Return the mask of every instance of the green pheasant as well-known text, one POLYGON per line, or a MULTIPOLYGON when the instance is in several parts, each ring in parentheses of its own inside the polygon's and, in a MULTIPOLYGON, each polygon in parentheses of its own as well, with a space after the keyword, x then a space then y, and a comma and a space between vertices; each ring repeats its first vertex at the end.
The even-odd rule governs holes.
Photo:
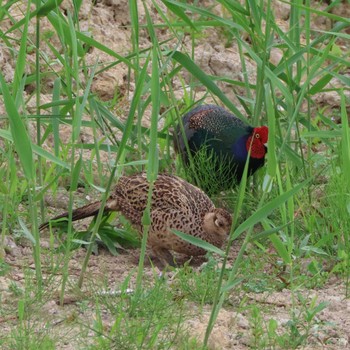
POLYGON ((267 150, 266 146, 268 139, 268 128, 265 126, 255 128, 245 123, 223 108, 215 105, 203 105, 195 108, 187 113, 182 120, 183 130, 179 124, 174 139, 174 144, 175 150, 179 153, 188 175, 192 180, 208 194, 213 194, 220 191, 228 189, 241 181, 245 165, 250 151, 248 175, 253 175, 258 169, 264 165, 267 150), (189 163, 189 154, 191 154, 193 161, 193 168, 189 163), (198 179, 199 183, 195 181, 198 179))

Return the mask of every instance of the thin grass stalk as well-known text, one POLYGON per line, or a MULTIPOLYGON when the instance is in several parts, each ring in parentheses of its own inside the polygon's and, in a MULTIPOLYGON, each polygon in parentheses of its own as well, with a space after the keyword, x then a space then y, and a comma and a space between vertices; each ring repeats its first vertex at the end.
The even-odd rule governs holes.
MULTIPOLYGON (((208 340, 218 314, 221 307, 225 299, 226 293, 235 285, 234 280, 237 274, 239 265, 241 263, 244 251, 245 251, 246 247, 252 236, 252 231, 255 224, 263 219, 282 204, 297 193, 309 183, 311 179, 306 179, 305 181, 293 187, 290 191, 282 193, 281 195, 275 198, 263 206, 267 192, 263 192, 255 213, 250 216, 246 221, 241 224, 235 229, 233 224, 230 235, 229 240, 231 243, 246 230, 247 230, 246 236, 239 253, 229 274, 227 285, 221 289, 222 281, 221 274, 218 283, 218 289, 220 286, 220 291, 215 295, 212 311, 205 334, 204 346, 206 346, 208 340)), ((224 269, 227 256, 225 256, 222 269, 224 269)), ((229 248, 226 248, 226 254, 227 254, 229 248)), ((287 263, 289 263, 288 256, 287 256, 287 263)))
MULTIPOLYGON (((251 90, 249 81, 249 77, 246 62, 246 58, 244 54, 243 48, 240 40, 237 40, 238 52, 239 52, 240 60, 242 67, 242 73, 244 82, 245 90, 245 96, 251 101, 250 106, 250 112, 254 110, 253 100, 253 96, 251 90)), ((237 30, 233 30, 234 34, 237 38, 239 36, 239 32, 237 30)))
MULTIPOLYGON (((9 122, 14 145, 16 151, 22 167, 24 175, 26 179, 28 188, 28 200, 30 204, 29 208, 30 210, 30 217, 32 225, 32 231, 34 232, 33 247, 33 256, 35 264, 35 268, 37 283, 37 290, 39 298, 41 298, 42 276, 40 254, 40 239, 37 222, 37 209, 35 203, 36 192, 35 179, 35 170, 33 158, 32 145, 31 141, 24 123, 18 112, 18 108, 15 104, 14 99, 10 92, 8 87, 1 73, 0 74, 0 82, 6 111, 9 117, 9 122)), ((18 90, 19 91, 23 91, 24 85, 24 78, 22 80, 18 90)), ((18 91, 15 95, 20 95, 18 91)))
MULTIPOLYGON (((59 146, 60 142, 59 133, 59 106, 53 106, 52 109, 52 113, 53 117, 51 121, 53 134, 54 148, 54 153, 56 157, 59 157, 59 146)), ((61 86, 60 82, 60 78, 56 78, 54 82, 52 100, 54 101, 52 102, 59 101, 60 95, 60 86, 61 86)))
MULTIPOLYGON (((71 183, 69 195, 68 216, 68 230, 66 239, 66 243, 64 261, 62 271, 62 279, 60 297, 60 304, 63 306, 65 290, 69 275, 68 267, 71 255, 71 246, 73 238, 72 218, 73 204, 73 192, 78 181, 79 172, 81 167, 81 158, 75 165, 76 147, 76 141, 79 136, 82 116, 81 114, 79 94, 76 94, 74 99, 75 101, 75 113, 73 107, 71 113, 72 118, 71 151, 70 171, 72 175, 71 178, 71 183)), ((80 85, 79 80, 79 66, 78 59, 77 40, 75 34, 75 30, 71 15, 72 14, 68 13, 68 21, 70 29, 70 38, 66 37, 62 37, 66 45, 71 41, 71 56, 67 62, 71 62, 72 69, 66 70, 67 77, 67 81, 75 81, 78 90, 80 85)), ((63 32, 60 33, 64 36, 63 32)))
MULTIPOLYGON (((289 24, 290 30, 289 32, 291 40, 295 46, 296 53, 300 51, 300 37, 301 33, 300 28, 300 22, 301 18, 300 13, 300 5, 302 5, 302 1, 300 0, 295 0, 291 2, 290 17, 290 22, 289 24)), ((299 84, 300 84, 302 75, 301 67, 301 63, 299 59, 296 63, 296 76, 292 79, 294 80, 299 84)), ((293 71, 290 72, 293 74, 293 71)))
MULTIPOLYGON (((41 40, 40 31, 40 17, 36 15, 35 40, 35 48, 36 46, 35 55, 35 62, 36 72, 35 76, 36 80, 36 113, 38 116, 40 115, 41 87, 41 81, 40 58, 40 44, 41 40)), ((39 187, 42 187, 43 183, 42 160, 39 154, 38 156, 37 161, 38 166, 37 171, 37 179, 39 187)), ((41 121, 40 116, 36 122, 36 136, 37 140, 36 141, 38 146, 41 146, 41 121)), ((44 198, 41 196, 39 201, 40 205, 41 220, 43 221, 45 217, 45 213, 44 198)), ((41 6, 41 0, 35 0, 36 9, 39 9, 41 6)), ((28 1, 29 4, 32 1, 28 1)))
MULTIPOLYGON (((295 241, 295 222, 294 218, 295 210, 295 205, 294 198, 290 198, 287 202, 287 220, 285 223, 289 222, 290 223, 289 228, 289 236, 288 234, 289 241, 288 248, 289 256, 291 257, 294 251, 295 247, 294 245, 295 241)), ((286 192, 292 189, 293 185, 290 174, 288 165, 286 165, 286 169, 285 180, 284 180, 286 188, 286 192)))
MULTIPOLYGON (((214 298, 212 311, 207 326, 203 344, 203 350, 207 345, 208 341, 219 312, 225 299, 226 294, 229 289, 222 290, 223 280, 225 270, 230 249, 234 241, 238 236, 235 232, 235 226, 243 204, 247 183, 247 179, 250 151, 249 152, 243 174, 241 183, 239 189, 238 199, 234 211, 233 223, 226 248, 219 279, 217 285, 217 289, 214 298)), ((238 267, 242 260, 245 249, 250 240, 253 227, 252 225, 248 230, 248 231, 229 275, 227 285, 234 285, 234 279, 238 271, 238 267)), ((264 192, 262 197, 259 202, 258 209, 260 208, 265 199, 266 192, 264 192)))
MULTIPOLYGON (((266 4, 267 12, 266 10, 265 29, 265 33, 263 42, 261 43, 261 47, 256 48, 262 59, 262 64, 257 66, 256 94, 255 100, 255 104, 253 112, 253 125, 257 125, 261 115, 266 98, 265 94, 265 68, 268 63, 270 56, 270 40, 272 34, 271 23, 271 0, 268 0, 266 4)), ((253 178, 255 192, 258 187, 257 184, 257 178, 256 174, 253 178)), ((264 4, 261 0, 260 9, 262 11, 264 4)), ((259 23, 255 23, 261 27, 262 18, 260 18, 259 23)), ((269 135, 275 131, 270 129, 269 135)), ((275 163, 273 163, 269 166, 275 167, 275 163)), ((272 112, 272 108, 271 106, 269 112, 272 112)), ((274 147, 273 150, 274 153, 274 147)))
MULTIPOLYGON (((161 49, 163 42, 157 42, 157 48, 159 64, 160 67, 159 72, 159 79, 162 78, 161 87, 161 91, 163 87, 168 92, 163 96, 167 98, 160 103, 170 108, 171 109, 175 109, 177 117, 179 115, 177 106, 178 102, 175 96, 173 88, 172 79, 175 75, 177 71, 177 67, 169 72, 168 68, 171 64, 172 59, 171 55, 164 56, 161 49)), ((167 28, 171 31, 174 37, 177 41, 174 49, 176 50, 182 46, 183 39, 183 35, 179 35, 176 31, 169 19, 169 15, 165 14, 159 6, 155 0, 152 0, 152 3, 165 23, 167 28)), ((170 153, 172 137, 168 132, 167 134, 165 147, 166 151, 166 159, 170 159, 171 157, 170 153)), ((174 121, 175 118, 171 112, 170 120, 174 121)), ((156 24, 152 23, 153 28, 156 28, 156 24)), ((192 89, 190 89, 190 93, 192 96, 192 89)), ((182 14, 187 17, 184 13, 182 14)), ((189 77, 192 79, 192 76, 189 77)))
MULTIPOLYGON (((276 179, 277 181, 278 192, 281 193, 285 192, 285 189, 283 188, 284 184, 284 178, 282 173, 281 173, 278 168, 276 179)), ((288 222, 287 216, 287 212, 286 205, 284 204, 282 205, 281 205, 279 209, 279 213, 282 223, 284 223, 288 222)), ((286 230, 288 230, 288 227, 286 227, 286 230)), ((286 169, 288 166, 289 165, 286 165, 286 169)))
MULTIPOLYGON (((346 106, 346 98, 344 92, 342 89, 340 93, 341 97, 341 110, 342 132, 342 173, 344 178, 343 183, 345 184, 345 188, 344 195, 349 195, 350 193, 350 136, 350 131, 348 118, 346 106)), ((345 247, 347 252, 346 259, 346 285, 345 296, 348 297, 349 296, 350 282, 350 235, 348 230, 344 230, 343 235, 344 235, 343 239, 345 247)), ((347 214, 350 215, 350 199, 348 199, 346 205, 347 203, 347 214)))
MULTIPOLYGON (((256 44, 253 46, 253 50, 258 54, 261 59, 261 64, 257 65, 256 91, 254 107, 253 112, 253 125, 257 125, 263 109, 263 105, 265 97, 264 81, 265 79, 265 68, 269 54, 267 45, 268 35, 267 31, 270 27, 266 21, 265 35, 265 39, 263 43, 260 43, 260 38, 256 40, 256 44)), ((261 18, 259 22, 254 25, 261 28, 261 18)), ((266 7, 268 8, 267 13, 268 15, 270 12, 270 7, 266 7)))
MULTIPOLYGON (((296 76, 292 79, 300 86, 302 74, 302 70, 306 69, 306 76, 308 77, 310 74, 310 68, 312 65, 310 61, 310 11, 306 10, 304 14, 305 18, 304 27, 305 31, 305 35, 307 35, 307 46, 305 67, 302 67, 302 60, 298 60, 296 63, 296 76)), ((301 11, 298 5, 302 3, 299 0, 294 2, 296 6, 292 6, 291 10, 293 14, 290 20, 293 23, 292 32, 291 32, 293 43, 297 52, 300 52, 301 48, 300 42, 301 32, 300 26, 301 20, 301 11)), ((300 131, 299 114, 297 114, 295 120, 297 132, 297 141, 295 144, 295 150, 300 151, 302 163, 302 167, 305 177, 311 176, 311 163, 307 164, 305 158, 302 145, 301 144, 300 131)), ((311 128, 311 112, 310 99, 307 99, 308 109, 308 125, 309 131, 311 128)), ((306 85, 305 83, 305 95, 309 96, 310 83, 310 79, 306 85)), ((311 139, 309 139, 308 150, 308 159, 311 155, 311 139)), ((312 200, 310 190, 309 188, 308 195, 310 204, 312 200)), ((293 70, 291 70, 291 74, 293 74, 293 70)), ((302 98, 304 101, 304 96, 302 98)))
MULTIPOLYGON (((203 349, 207 346, 209 338, 213 328, 218 315, 219 311, 222 306, 223 301, 221 297, 222 293, 221 289, 222 287, 224 275, 229 254, 234 238, 234 232, 239 213, 240 213, 245 195, 245 192, 247 183, 248 167, 249 165, 250 149, 247 159, 242 177, 242 180, 240 184, 238 197, 234 213, 233 222, 228 240, 228 242, 226 246, 225 253, 218 281, 217 286, 216 292, 213 301, 213 305, 212 309, 208 323, 203 343, 203 349)), ((237 262, 238 256, 236 260, 237 262)))
MULTIPOLYGON (((311 59, 312 57, 310 52, 311 32, 311 15, 310 11, 305 11, 304 15, 305 19, 305 23, 304 27, 305 31, 306 55, 306 67, 305 65, 306 72, 307 77, 310 72, 310 67, 312 64, 311 59)), ((312 140, 310 137, 307 144, 308 154, 308 165, 309 163, 308 170, 308 176, 310 177, 312 174, 312 163, 310 160, 312 153, 312 140)), ((312 127, 311 105, 311 101, 308 97, 307 102, 307 109, 308 123, 307 127, 309 132, 311 131, 312 127)), ((310 8, 310 0, 305 0, 305 6, 310 8)), ((310 188, 308 192, 309 198, 309 202, 311 205, 311 193, 310 188)), ((308 87, 307 94, 309 96, 310 89, 308 87)))
MULTIPOLYGON (((26 52, 28 28, 30 17, 30 9, 31 1, 28 1, 26 12, 23 22, 23 29, 18 57, 16 64, 12 95, 12 97, 2 75, 0 81, 6 109, 8 114, 11 128, 11 132, 17 153, 21 162, 24 174, 27 180, 28 188, 28 199, 30 211, 30 217, 34 234, 33 253, 37 283, 37 289, 38 297, 41 298, 42 288, 42 278, 40 248, 40 238, 38 230, 37 215, 37 208, 35 204, 36 192, 35 170, 32 149, 32 143, 22 119, 18 112, 19 103, 24 104, 23 99, 23 94, 25 78, 23 78, 26 61, 26 52)), ((26 110, 25 106, 22 106, 22 110, 26 110)))
POLYGON ((276 127, 276 119, 275 108, 274 108, 276 104, 274 100, 273 86, 272 82, 268 82, 270 83, 265 84, 265 101, 267 117, 268 124, 269 130, 268 144, 267 146, 268 150, 267 155, 267 174, 271 179, 275 179, 276 172, 278 165, 276 154, 276 134, 277 136, 276 127))
MULTIPOLYGON (((296 248, 295 245, 295 217, 294 219, 295 208, 294 197, 292 197, 287 200, 287 209, 288 221, 284 222, 287 224, 289 222, 290 224, 286 226, 286 232, 288 227, 289 232, 288 237, 287 249, 286 254, 288 254, 288 261, 284 260, 284 264, 289 265, 289 278, 291 285, 291 289, 293 292, 294 284, 294 268, 295 264, 294 263, 293 254, 296 248)), ((286 191, 290 191, 293 186, 289 170, 288 164, 286 164, 286 172, 285 177, 286 191)), ((308 185, 308 190, 310 187, 308 185)))
MULTIPOLYGON (((269 130, 268 150, 267 157, 267 174, 264 179, 263 190, 267 192, 271 192, 272 186, 277 174, 277 180, 280 194, 284 194, 283 184, 282 186, 283 180, 278 166, 276 154, 276 117, 274 105, 273 84, 265 84, 265 94, 266 98, 265 102, 267 111, 269 130)), ((285 263, 289 264, 291 254, 288 254, 280 238, 275 233, 269 237, 276 250, 285 263)), ((281 204, 279 207, 281 214, 282 224, 287 231, 290 223, 287 219, 287 213, 285 205, 281 204)), ((292 197, 287 201, 293 200, 292 197)))
MULTIPOLYGON (((90 111, 91 121, 93 136, 93 144, 94 148, 92 153, 91 154, 91 165, 95 156, 96 158, 96 162, 98 167, 97 172, 98 170, 98 175, 100 179, 103 179, 103 170, 102 163, 99 150, 99 146, 103 142, 98 140, 98 136, 97 132, 98 126, 99 125, 97 122, 97 128, 96 125, 97 118, 95 115, 95 109, 90 106, 90 111)), ((90 172, 91 178, 90 184, 91 183, 93 182, 92 168, 90 172)), ((104 130, 103 125, 101 125, 101 129, 104 130)), ((110 159, 110 154, 108 154, 108 159, 110 159)), ((96 69, 96 64, 95 67, 96 69)))
POLYGON ((5 251, 5 236, 7 235, 8 227, 7 223, 9 208, 9 206, 12 201, 10 200, 12 192, 11 189, 12 185, 14 188, 16 185, 17 177, 14 177, 13 181, 10 182, 12 179, 11 173, 13 170, 12 164, 14 163, 14 158, 12 157, 13 151, 12 147, 8 147, 8 152, 6 156, 8 159, 8 167, 6 168, 5 183, 7 184, 11 184, 10 188, 6 192, 4 198, 3 208, 2 215, 1 231, 0 252, 0 260, 4 259, 6 254, 5 251))
POLYGON ((102 198, 101 202, 101 206, 98 214, 96 218, 95 224, 92 231, 89 245, 86 253, 77 285, 79 289, 83 286, 84 277, 90 257, 92 253, 92 243, 95 239, 100 225, 103 213, 103 208, 104 208, 113 182, 119 165, 119 161, 124 159, 126 145, 132 131, 134 115, 135 115, 137 107, 140 102, 145 81, 147 74, 147 68, 150 57, 147 57, 145 64, 140 74, 138 82, 136 86, 134 95, 131 104, 125 127, 122 138, 120 142, 118 152, 116 156, 116 160, 111 172, 106 188, 106 190, 102 198))
MULTIPOLYGON (((309 75, 306 80, 301 87, 300 91, 298 93, 296 106, 292 107, 295 109, 291 111, 291 116, 289 119, 289 123, 288 127, 286 131, 286 137, 284 137, 282 143, 280 147, 280 152, 278 158, 278 162, 283 155, 287 143, 290 142, 290 137, 292 128, 295 124, 299 113, 300 113, 300 109, 303 102, 309 85, 312 80, 315 76, 318 71, 328 57, 329 52, 333 44, 335 39, 333 38, 327 45, 322 53, 320 58, 313 63, 315 64, 311 67, 309 75)), ((301 140, 299 136, 298 142, 300 149, 301 145, 301 140)), ((298 122, 296 125, 299 131, 298 122)), ((303 154, 303 152, 300 153, 303 154)))
POLYGON ((152 114, 151 115, 150 143, 148 153, 147 176, 149 183, 147 206, 144 212, 142 220, 143 229, 143 233, 140 258, 139 259, 138 271, 136 283, 136 295, 140 295, 142 288, 142 281, 144 269, 144 262, 148 237, 149 229, 152 222, 151 214, 152 196, 154 185, 158 175, 159 162, 158 155, 158 120, 160 105, 160 79, 158 65, 158 50, 159 50, 157 38, 153 27, 151 18, 145 3, 144 5, 149 34, 153 44, 152 53, 152 65, 151 88, 152 114))
MULTIPOLYGON (((135 61, 134 66, 135 67, 133 71, 135 84, 137 84, 139 76, 140 58, 140 53, 139 40, 140 30, 138 10, 138 5, 136 0, 130 0, 129 3, 130 16, 131 26, 131 33, 132 51, 135 55, 133 60, 135 61)), ((137 115, 138 117, 136 125, 137 144, 138 154, 139 152, 139 158, 143 157, 142 156, 142 123, 141 119, 143 114, 142 111, 142 104, 138 105, 137 115)), ((129 72, 128 76, 131 77, 131 66, 128 67, 129 72)), ((143 4, 144 8, 147 5, 143 4)))
MULTIPOLYGON (((136 284, 135 299, 133 300, 138 300, 142 292, 142 284, 144 269, 144 259, 145 261, 147 243, 149 231, 152 222, 151 215, 152 195, 154 187, 155 180, 151 180, 149 183, 149 187, 147 199, 147 205, 144 211, 142 218, 142 229, 143 227, 142 235, 141 248, 138 267, 137 273, 136 284)), ((137 306, 137 302, 133 304, 132 312, 136 309, 133 309, 137 306)))
POLYGON ((33 182, 29 183, 30 186, 28 198, 28 204, 30 209, 30 213, 32 225, 32 231, 34 234, 35 243, 34 248, 34 256, 37 284, 38 297, 41 301, 42 291, 42 281, 41 258, 40 237, 37 217, 38 217, 36 201, 36 188, 34 180, 33 182))
MULTIPOLYGON (((190 56, 193 62, 195 62, 195 55, 196 41, 195 43, 196 37, 196 31, 192 29, 190 30, 191 44, 191 56, 190 56)), ((190 79, 189 84, 191 88, 190 89, 190 100, 193 101, 194 101, 195 97, 195 92, 193 88, 192 88, 194 84, 194 77, 191 73, 190 75, 190 79)))

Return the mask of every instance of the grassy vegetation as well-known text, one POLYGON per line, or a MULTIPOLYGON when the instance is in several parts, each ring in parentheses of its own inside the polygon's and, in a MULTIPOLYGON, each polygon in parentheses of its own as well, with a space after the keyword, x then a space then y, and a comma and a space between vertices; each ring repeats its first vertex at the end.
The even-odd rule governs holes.
MULTIPOLYGON (((347 111, 349 78, 342 73, 349 69, 348 48, 344 51, 341 42, 350 39, 343 29, 349 26, 349 19, 332 14, 331 9, 340 4, 337 0, 319 10, 308 1, 297 1, 290 5, 289 30, 282 29, 272 11, 275 4, 270 1, 216 1, 220 14, 212 7, 204 7, 196 2, 163 0, 161 5, 154 1, 129 1, 130 52, 117 53, 80 28, 79 15, 83 1, 74 1, 69 11, 63 12, 58 0, 24 2, 13 0, 0 6, 0 20, 7 24, 0 28, 1 50, 8 52, 15 65, 14 76, 8 80, 0 71, 0 92, 5 108, 0 131, 0 194, 1 198, 0 277, 11 277, 12 266, 5 258, 8 237, 30 243, 34 265, 23 262, 24 283, 12 283, 0 295, 0 322, 5 326, 0 334, 0 348, 5 349, 56 349, 61 342, 77 341, 83 349, 205 349, 221 307, 248 311, 251 347, 256 349, 275 348, 294 349, 307 343, 316 315, 327 306, 314 299, 308 304, 300 293, 300 289, 320 287, 332 276, 340 278, 346 286, 344 296, 348 297, 350 285, 350 219, 350 138, 347 111), (74 206, 74 197, 79 186, 88 194, 93 189, 99 191, 104 202, 119 174, 145 170, 151 185, 161 170, 183 175, 184 171, 174 157, 171 132, 181 116, 199 101, 196 94, 199 85, 206 89, 205 98, 211 98, 253 125, 266 124, 269 128, 267 165, 252 179, 244 180, 236 190, 214 199, 232 208, 234 222, 227 247, 218 262, 212 258, 200 272, 186 265, 170 279, 144 273, 146 233, 142 239, 139 266, 133 273, 134 294, 125 293, 131 281, 131 274, 118 289, 122 293, 114 297, 99 294, 100 290, 110 288, 106 282, 90 280, 86 272, 96 238, 102 239, 112 253, 117 253, 115 243, 135 242, 128 225, 116 232, 111 229, 111 218, 103 218, 101 211, 89 229, 88 235, 76 232, 70 221, 66 227, 64 243, 59 250, 52 248, 58 239, 52 233, 50 250, 40 246, 39 224, 48 218, 43 198, 49 190, 55 195, 61 185, 69 189, 69 212, 74 206), (242 80, 206 74, 196 62, 196 47, 210 37, 212 31, 218 32, 223 43, 239 51, 242 70, 242 80), (287 326, 281 330, 276 318, 266 320, 264 306, 250 303, 245 297, 248 292, 272 292, 283 288, 291 289, 293 298, 287 326), (94 79, 114 66, 128 68, 127 86, 133 86, 124 95, 117 90, 113 99, 105 102, 90 90, 94 79), (41 309, 58 288, 61 304, 72 292, 80 302, 61 321, 43 314, 41 309), (203 344, 187 333, 186 320, 203 310, 210 313, 203 344), (87 248, 80 275, 76 279, 70 277, 70 265, 75 247, 84 243, 87 248), (324 92, 338 94, 340 103, 332 112, 332 119, 314 98, 324 92), (329 31, 313 30, 312 23, 315 15, 326 19, 332 24, 329 31), (88 63, 87 54, 91 49, 110 56, 110 62, 101 64, 97 54, 95 63, 88 63), (239 106, 225 95, 222 88, 227 83, 237 95, 239 106), (59 137, 62 126, 69 128, 70 139, 65 142, 59 137), (181 98, 175 93, 173 83, 176 79, 183 87, 181 98), (86 129, 94 141, 82 143, 80 135, 86 129), (229 259, 232 245, 241 246, 233 262, 229 259), (282 56, 277 63, 271 63, 270 58, 275 49, 282 56), (256 70, 254 83, 247 68, 253 63, 256 70), (42 101, 42 93, 50 91, 51 102, 42 101), (146 37, 150 40, 147 47, 140 43, 146 37), (241 302, 232 302, 235 296, 242 296, 241 302), (34 50, 35 62, 28 59, 34 50), (55 332, 58 320, 61 332, 55 332), (84 295, 78 293, 83 285, 84 295), (255 184, 252 196, 251 181, 255 184)), ((145 233, 150 221, 146 211, 144 217, 145 233)), ((92 1, 89 16, 95 5, 92 1)))

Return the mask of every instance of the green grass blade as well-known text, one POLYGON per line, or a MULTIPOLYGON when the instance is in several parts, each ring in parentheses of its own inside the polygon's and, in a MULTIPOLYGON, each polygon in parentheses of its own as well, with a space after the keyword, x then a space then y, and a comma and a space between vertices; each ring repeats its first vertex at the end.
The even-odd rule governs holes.
POLYGON ((278 254, 283 260, 285 264, 290 264, 291 262, 291 258, 286 248, 284 243, 282 241, 278 236, 277 234, 273 234, 269 236, 269 238, 271 241, 278 254))
POLYGON ((15 148, 18 154, 25 175, 30 182, 34 182, 35 178, 34 165, 32 151, 32 144, 27 132, 27 131, 15 105, 14 100, 3 77, 3 76, 0 72, 0 84, 2 91, 5 106, 8 116, 15 148))
POLYGON ((186 55, 178 51, 176 51, 171 53, 171 56, 179 63, 189 72, 195 77, 210 91, 215 95, 233 112, 241 119, 247 122, 247 120, 237 108, 226 96, 218 87, 207 74, 203 71, 186 55))
MULTIPOLYGON (((58 118, 52 118, 52 126, 54 142, 54 150, 55 156, 59 156, 59 146, 60 142, 59 131, 59 122, 58 118)), ((57 102, 59 101, 60 93, 60 83, 61 81, 58 77, 54 82, 53 90, 52 99, 53 102, 57 102)), ((55 105, 57 106, 52 106, 52 113, 55 117, 55 115, 59 115, 59 106, 55 105)))
MULTIPOLYGON (((152 51, 152 68, 151 89, 152 111, 151 119, 150 142, 148 153, 149 155, 149 161, 147 169, 147 177, 148 181, 155 181, 157 177, 159 164, 158 153, 158 119, 160 107, 160 90, 159 79, 160 81, 158 66, 158 61, 157 48, 154 44, 152 51)), ((153 39, 156 41, 156 38, 153 39)))
POLYGON ((38 17, 43 17, 47 15, 48 15, 49 12, 59 7, 63 0, 48 0, 38 9, 37 14, 38 17))
POLYGON ((191 28, 196 31, 198 31, 197 27, 196 27, 185 13, 182 8, 177 5, 177 4, 164 0, 162 0, 162 1, 170 11, 171 11, 180 18, 191 28))
POLYGON ((332 74, 326 74, 321 78, 310 88, 309 93, 311 95, 313 95, 322 91, 322 90, 330 81, 333 77, 332 74))
POLYGON ((253 214, 249 218, 236 228, 234 235, 234 240, 238 237, 246 230, 254 225, 259 222, 272 212, 273 210, 277 208, 286 201, 292 196, 294 195, 309 183, 312 179, 307 179, 290 190, 282 194, 265 205, 259 209, 253 214))
MULTIPOLYGON (((106 188, 106 192, 101 202, 101 208, 103 208, 106 202, 109 191, 111 187, 118 164, 120 160, 124 163, 124 160, 126 145, 130 137, 133 125, 133 122, 136 111, 141 98, 147 73, 147 69, 150 57, 147 57, 143 68, 140 73, 138 83, 136 86, 133 98, 131 103, 127 120, 125 124, 123 135, 120 142, 118 152, 116 158, 115 166, 112 170, 111 175, 106 188)), ((87 268, 88 262, 92 252, 92 243, 88 249, 84 260, 78 282, 78 288, 81 288, 83 283, 85 273, 87 268)), ((98 228, 101 222, 103 210, 100 210, 97 216, 95 225, 92 232, 90 241, 92 242, 95 238, 97 233, 98 228)))
MULTIPOLYGON (((350 185, 350 140, 349 125, 346 104, 346 99, 343 91, 341 91, 341 110, 342 132, 342 156, 343 174, 347 174, 348 184, 349 185, 350 185)), ((350 186, 347 187, 350 189, 350 186)))
POLYGON ((265 87, 265 99, 269 131, 268 143, 267 162, 267 173, 272 180, 276 174, 276 169, 278 165, 277 161, 276 152, 276 120, 275 116, 274 103, 271 92, 271 85, 267 84, 265 87))
POLYGON ((176 235, 185 241, 190 243, 198 247, 205 249, 206 251, 215 253, 221 255, 219 256, 224 256, 225 252, 219 248, 201 239, 174 229, 170 230, 176 235))
POLYGON ((29 10, 30 2, 28 2, 28 5, 26 13, 23 31, 22 31, 20 47, 17 60, 14 74, 13 89, 13 93, 17 95, 17 93, 22 93, 22 92, 19 88, 25 71, 26 61, 26 54, 27 50, 28 40, 27 36, 28 32, 29 15, 30 11, 29 10))

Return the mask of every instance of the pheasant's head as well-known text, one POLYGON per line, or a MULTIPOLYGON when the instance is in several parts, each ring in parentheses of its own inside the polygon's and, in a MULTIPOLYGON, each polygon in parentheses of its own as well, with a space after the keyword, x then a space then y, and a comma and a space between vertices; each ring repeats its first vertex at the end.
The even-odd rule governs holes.
POLYGON ((209 212, 204 216, 204 220, 203 227, 208 234, 217 236, 218 244, 212 243, 215 245, 221 246, 224 241, 227 237, 230 231, 232 224, 232 218, 228 211, 224 209, 220 208, 215 208, 209 212))
POLYGON ((254 158, 260 159, 265 157, 266 151, 266 144, 268 140, 268 127, 264 126, 260 127, 258 127, 254 128, 252 134, 248 138, 246 143, 246 147, 247 151, 251 150, 251 157, 254 158))

